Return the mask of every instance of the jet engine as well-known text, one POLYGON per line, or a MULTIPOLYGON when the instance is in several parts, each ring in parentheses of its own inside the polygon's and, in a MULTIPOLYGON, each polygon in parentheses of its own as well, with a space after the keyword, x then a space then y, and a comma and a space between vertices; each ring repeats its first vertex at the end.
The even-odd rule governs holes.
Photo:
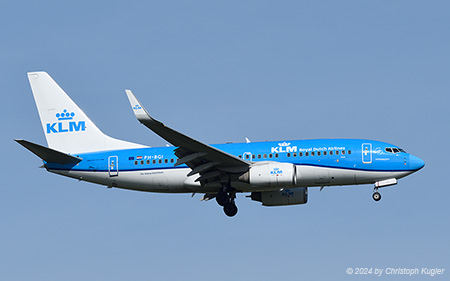
POLYGON ((248 171, 244 174, 239 177, 239 181, 247 183, 253 186, 260 187, 272 187, 279 188, 292 187, 296 185, 296 169, 295 165, 290 163, 268 162, 259 162, 252 165, 248 171))
POLYGON ((307 203, 308 197, 308 192, 306 186, 301 188, 297 188, 285 189, 278 191, 254 192, 252 192, 250 196, 252 200, 262 202, 262 205, 267 206, 279 206, 292 205, 303 204, 307 203))

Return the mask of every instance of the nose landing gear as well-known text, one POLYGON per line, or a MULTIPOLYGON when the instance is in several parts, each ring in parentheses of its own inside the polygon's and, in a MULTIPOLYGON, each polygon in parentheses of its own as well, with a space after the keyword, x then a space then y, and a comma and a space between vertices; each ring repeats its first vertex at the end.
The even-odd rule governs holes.
POLYGON ((397 183, 397 179, 395 178, 390 178, 392 179, 388 179, 380 181, 374 183, 374 192, 372 196, 372 198, 376 201, 380 201, 381 199, 381 195, 378 191, 378 188, 390 186, 398 184, 397 183))
POLYGON ((374 189, 374 192, 372 196, 373 199, 378 202, 379 201, 381 200, 381 195, 378 191, 378 189, 376 186, 374 189))

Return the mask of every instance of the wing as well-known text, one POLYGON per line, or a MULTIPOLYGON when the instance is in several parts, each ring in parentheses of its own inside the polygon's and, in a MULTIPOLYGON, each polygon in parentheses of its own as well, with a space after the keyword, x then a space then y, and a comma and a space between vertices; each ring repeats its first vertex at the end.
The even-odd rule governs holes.
POLYGON ((224 179, 229 179, 230 174, 241 174, 247 171, 251 163, 235 156, 191 138, 166 126, 161 122, 154 119, 149 115, 142 105, 136 98, 130 90, 126 90, 127 95, 134 112, 139 121, 158 135, 176 147, 175 154, 178 158, 175 166, 185 164, 193 170, 187 175, 201 174, 195 181, 200 181, 202 185, 213 182, 220 181, 224 181, 224 179))

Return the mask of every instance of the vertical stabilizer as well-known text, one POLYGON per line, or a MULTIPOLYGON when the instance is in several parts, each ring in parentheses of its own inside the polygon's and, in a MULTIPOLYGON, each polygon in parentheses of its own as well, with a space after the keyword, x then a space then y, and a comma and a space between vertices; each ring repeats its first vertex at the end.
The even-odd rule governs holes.
POLYGON ((46 72, 29 72, 28 77, 37 107, 46 139, 49 147, 56 150, 68 153, 76 153, 109 150, 135 148, 140 148, 145 146, 137 144, 119 140, 110 137, 104 134, 86 115, 73 101, 46 72))

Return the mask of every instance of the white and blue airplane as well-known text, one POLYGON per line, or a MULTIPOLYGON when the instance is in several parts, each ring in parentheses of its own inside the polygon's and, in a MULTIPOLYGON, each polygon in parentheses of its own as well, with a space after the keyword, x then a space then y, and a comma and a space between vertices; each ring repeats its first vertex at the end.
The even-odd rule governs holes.
POLYGON ((265 206, 278 206, 304 204, 308 201, 308 187, 317 187, 351 185, 374 184, 373 199, 378 202, 381 198, 378 188, 395 185, 399 179, 418 171, 425 165, 424 161, 394 145, 378 141, 359 139, 329 139, 252 142, 208 145, 187 136, 168 127, 151 117, 130 90, 125 90, 135 115, 140 122, 172 145, 174 147, 152 147, 115 139, 104 134, 71 99, 46 72, 29 72, 28 76, 47 142, 48 148, 25 140, 15 140, 20 144, 41 158, 47 171, 80 180, 118 188, 149 192, 172 193, 202 193, 205 201, 214 198, 228 216, 235 216, 238 210, 235 203, 236 193, 250 193, 249 197, 265 206))

